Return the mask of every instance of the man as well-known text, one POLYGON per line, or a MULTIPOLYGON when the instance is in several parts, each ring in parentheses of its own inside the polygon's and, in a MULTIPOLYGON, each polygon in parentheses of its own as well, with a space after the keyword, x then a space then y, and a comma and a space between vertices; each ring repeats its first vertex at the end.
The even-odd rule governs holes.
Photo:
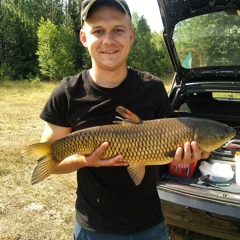
MULTIPOLYGON (((56 140, 76 130, 98 125, 110 124, 114 121, 116 114, 115 110, 117 106, 121 105, 131 110, 144 120, 167 117, 173 113, 162 82, 153 75, 135 70, 126 66, 126 60, 134 40, 134 30, 131 24, 131 14, 127 4, 124 0, 85 0, 82 5, 81 17, 82 28, 80 34, 80 39, 83 45, 88 49, 92 62, 92 68, 84 71, 76 76, 66 78, 56 87, 43 110, 40 116, 45 122, 45 126, 42 137, 41 142, 56 140)), ((146 167, 146 174, 141 184, 136 186, 128 174, 126 168, 128 164, 124 162, 124 156, 119 155, 107 160, 101 160, 100 155, 109 147, 106 141, 89 156, 71 156, 62 161, 54 170, 55 174, 68 173, 77 170, 77 178, 78 184, 76 206, 76 223, 74 235, 74 239, 103 240, 139 239, 146 240, 160 239, 164 240, 169 239, 165 222, 161 210, 160 202, 157 192, 153 165, 146 167)), ((195 142, 186 143, 184 149, 178 147, 175 157, 175 161, 182 162, 191 162, 207 157, 209 153, 201 152, 195 142)))

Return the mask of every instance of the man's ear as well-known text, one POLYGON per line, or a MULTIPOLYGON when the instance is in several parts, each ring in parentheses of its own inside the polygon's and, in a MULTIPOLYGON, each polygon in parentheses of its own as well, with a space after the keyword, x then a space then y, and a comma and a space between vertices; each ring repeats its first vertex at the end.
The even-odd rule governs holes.
POLYGON ((87 48, 87 38, 84 30, 82 29, 81 29, 79 34, 80 40, 83 46, 87 48))
POLYGON ((132 46, 135 40, 135 35, 134 28, 132 28, 131 31, 131 36, 130 34, 131 42, 131 46, 132 46))

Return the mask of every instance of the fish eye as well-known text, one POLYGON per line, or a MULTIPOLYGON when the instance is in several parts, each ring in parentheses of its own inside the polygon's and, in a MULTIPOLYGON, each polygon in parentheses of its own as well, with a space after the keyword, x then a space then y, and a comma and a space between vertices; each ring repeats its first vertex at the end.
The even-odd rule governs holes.
POLYGON ((219 134, 219 138, 222 139, 224 139, 224 134, 219 134))

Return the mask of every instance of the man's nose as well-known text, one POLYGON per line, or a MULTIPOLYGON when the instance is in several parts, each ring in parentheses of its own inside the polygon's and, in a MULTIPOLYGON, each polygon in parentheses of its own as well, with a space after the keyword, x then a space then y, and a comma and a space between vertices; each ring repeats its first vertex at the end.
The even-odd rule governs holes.
POLYGON ((110 32, 107 32, 104 38, 103 43, 106 44, 111 44, 115 42, 114 34, 110 32))

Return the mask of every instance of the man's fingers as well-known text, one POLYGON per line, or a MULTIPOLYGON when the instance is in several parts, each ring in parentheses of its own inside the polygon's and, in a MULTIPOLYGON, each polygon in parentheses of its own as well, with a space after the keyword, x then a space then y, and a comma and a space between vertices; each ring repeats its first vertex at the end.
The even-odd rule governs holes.
POLYGON ((204 152, 201 150, 200 150, 195 141, 190 142, 192 143, 188 142, 185 143, 183 148, 179 147, 176 152, 175 156, 174 161, 181 163, 189 163, 200 160, 201 159, 207 158, 209 157, 209 153, 208 152, 204 152))
POLYGON ((193 154, 190 142, 186 142, 184 145, 184 155, 183 160, 186 161, 191 161, 193 154))
POLYGON ((86 157, 86 161, 88 162, 88 166, 95 167, 99 167, 116 166, 128 166, 128 163, 124 162, 123 161, 123 157, 122 155, 118 155, 112 158, 106 159, 101 159, 101 157, 104 152, 108 148, 109 144, 108 142, 104 142, 90 155, 86 157))
POLYGON ((103 143, 94 151, 92 155, 95 157, 100 158, 100 157, 107 148, 108 148, 109 144, 108 142, 105 142, 103 143))
POLYGON ((174 161, 179 162, 182 160, 183 150, 181 147, 178 147, 175 154, 174 161))
POLYGON ((200 160, 202 157, 202 152, 198 147, 196 142, 194 140, 192 143, 191 141, 192 153, 192 161, 200 160))
POLYGON ((122 155, 118 155, 114 157, 109 159, 100 160, 100 165, 103 166, 128 166, 128 163, 124 162, 123 161, 123 157, 122 155))
POLYGON ((100 159, 101 156, 104 151, 108 148, 109 144, 108 142, 104 142, 104 143, 100 145, 101 146, 97 149, 96 153, 96 157, 97 155, 99 159, 99 165, 102 166, 128 166, 128 163, 124 162, 123 161, 123 157, 122 155, 118 155, 112 158, 108 159, 100 159))

